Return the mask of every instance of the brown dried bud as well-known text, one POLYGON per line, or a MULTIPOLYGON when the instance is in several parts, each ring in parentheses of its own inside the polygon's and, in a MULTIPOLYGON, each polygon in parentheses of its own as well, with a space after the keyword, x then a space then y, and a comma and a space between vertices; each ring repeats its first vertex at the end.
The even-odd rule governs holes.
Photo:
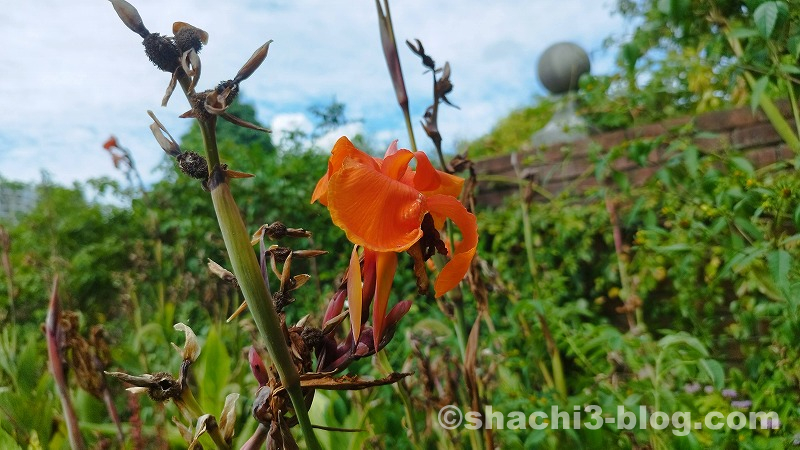
POLYGON ((173 32, 176 44, 182 53, 190 49, 194 49, 196 53, 199 52, 204 44, 207 44, 208 40, 208 33, 201 29, 184 22, 175 22, 173 25, 173 32))
POLYGON ((150 34, 145 26, 137 10, 131 4, 124 0, 110 0, 111 3, 116 12, 125 25, 130 29, 141 36, 142 38, 146 38, 150 34))
POLYGON ((302 259, 309 258, 315 258, 315 257, 327 254, 328 252, 324 250, 318 250, 310 249, 308 250, 301 250, 293 251, 292 254, 293 257, 302 259))
POLYGON ((237 84, 252 75, 264 61, 268 53, 269 47, 272 41, 270 40, 256 50, 247 62, 242 67, 234 78, 233 82, 237 84))
POLYGON ((161 70, 171 73, 175 71, 180 65, 181 52, 178 48, 173 39, 156 33, 152 33, 144 37, 143 44, 145 48, 145 53, 153 64, 161 70))
POLYGON ((277 246, 278 245, 273 245, 265 252, 272 256, 276 261, 281 263, 285 262, 288 257, 292 254, 292 250, 290 248, 277 246))
POLYGON ((180 170, 193 178, 204 180, 208 178, 209 174, 208 164, 205 158, 197 153, 192 151, 187 151, 177 156, 177 159, 180 170))
POLYGON ((279 222, 275 222, 271 224, 266 226, 265 225, 263 232, 272 240, 277 240, 282 238, 286 236, 287 232, 287 227, 283 223, 279 222))
MULTIPOLYGON (((117 378, 138 388, 144 388, 151 399, 158 402, 163 402, 172 399, 180 399, 183 389, 180 382, 167 372, 160 372, 153 374, 147 374, 139 376, 135 376, 118 372, 104 372, 108 375, 117 378)), ((139 392, 143 389, 139 389, 134 392, 139 392)))
POLYGON ((307 348, 311 349, 316 350, 322 345, 323 333, 320 329, 312 327, 305 327, 301 333, 301 336, 307 348))
POLYGON ((284 292, 278 291, 273 294, 273 301, 277 312, 282 312, 284 308, 288 306, 293 303, 296 299, 284 292))

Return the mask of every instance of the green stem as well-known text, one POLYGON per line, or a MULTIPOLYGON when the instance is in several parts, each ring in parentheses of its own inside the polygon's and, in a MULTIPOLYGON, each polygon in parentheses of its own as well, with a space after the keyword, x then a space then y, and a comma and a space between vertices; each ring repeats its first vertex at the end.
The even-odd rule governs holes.
POLYGON ((309 449, 316 450, 321 449, 311 424, 300 383, 299 375, 295 367, 286 342, 279 317, 274 307, 272 297, 264 282, 256 256, 250 243, 250 238, 231 192, 230 187, 221 170, 215 132, 215 123, 213 119, 206 121, 199 121, 211 172, 211 196, 225 245, 232 263, 234 273, 263 340, 280 376, 281 383, 286 389, 294 407, 294 411, 309 449), (214 185, 217 177, 223 178, 214 185))
POLYGON ((797 100, 795 94, 792 81, 787 79, 786 82, 788 88, 793 117, 795 124, 795 128, 798 135, 800 135, 800 112, 798 108, 797 100))
MULTIPOLYGON (((181 392, 181 400, 193 417, 193 421, 197 421, 197 419, 205 414, 199 403, 194 396, 190 388, 188 387, 181 392)), ((216 421, 216 417, 212 416, 214 419, 214 423, 207 423, 206 427, 206 431, 219 449, 228 450, 230 449, 230 445, 226 442, 216 421)))
MULTIPOLYGON (((566 399, 567 395, 567 388, 560 353, 550 332, 548 323, 544 313, 544 307, 541 295, 539 281, 537 278, 538 272, 533 247, 532 225, 530 221, 530 212, 525 197, 524 186, 522 182, 521 169, 515 155, 512 161, 516 176, 521 181, 518 185, 520 210, 522 215, 523 225, 523 235, 529 269, 532 279, 534 302, 538 304, 538 310, 537 314, 547 344, 548 352, 551 358, 552 380, 558 392, 566 399)), ((542 371, 544 377, 547 380, 549 373, 542 371)))
MULTIPOLYGON (((411 120, 408 105, 405 105, 402 109, 404 117, 408 135, 410 140, 411 150, 416 153, 417 147, 415 140, 412 123, 411 120)), ((446 166, 443 165, 443 171, 446 166)))
MULTIPOLYGON (((403 403, 406 415, 406 419, 412 435, 412 445, 417 448, 421 448, 422 444, 418 433, 414 425, 415 423, 413 417, 413 407, 411 403, 410 396, 407 388, 402 380, 394 385, 403 403)), ((376 352, 376 361, 383 372, 387 375, 394 373, 385 351, 376 352)))

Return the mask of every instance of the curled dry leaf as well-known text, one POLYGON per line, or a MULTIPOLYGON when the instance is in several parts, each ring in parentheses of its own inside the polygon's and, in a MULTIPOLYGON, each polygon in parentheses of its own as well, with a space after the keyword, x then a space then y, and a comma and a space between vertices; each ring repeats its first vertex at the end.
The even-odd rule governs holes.
POLYGON ((185 334, 185 344, 183 350, 180 350, 174 343, 172 344, 182 355, 184 361, 188 361, 195 362, 201 352, 201 348, 194 332, 190 327, 182 323, 178 323, 174 325, 174 329, 178 331, 183 331, 185 334))
POLYGON ((151 110, 148 110, 147 113, 155 122, 149 126, 155 138, 161 147, 169 156, 176 157, 181 154, 181 150, 178 144, 163 125, 157 118, 151 110))
POLYGON ((214 261, 209 258, 207 265, 210 272, 224 281, 231 284, 237 284, 237 281, 235 275, 214 261))
MULTIPOLYGON (((347 375, 339 377, 335 377, 328 373, 312 373, 300 375, 300 383, 303 388, 308 388, 330 390, 359 390, 372 387, 381 386, 395 383, 412 374, 413 373, 400 373, 394 372, 383 378, 371 380, 366 380, 356 375, 347 375)), ((285 389, 282 385, 272 392, 273 396, 285 389)))

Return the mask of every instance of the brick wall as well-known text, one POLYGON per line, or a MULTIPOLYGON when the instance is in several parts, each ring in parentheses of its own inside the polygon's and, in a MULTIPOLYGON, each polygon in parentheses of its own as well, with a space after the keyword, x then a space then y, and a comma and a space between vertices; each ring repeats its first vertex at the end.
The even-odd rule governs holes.
MULTIPOLYGON (((589 152, 595 153, 599 149, 610 149, 624 143, 644 139, 662 137, 665 141, 663 146, 650 152, 647 164, 643 166, 625 157, 620 157, 613 162, 612 166, 626 174, 632 186, 640 185, 652 176, 667 159, 665 148, 671 137, 677 136, 679 130, 689 127, 694 142, 703 153, 712 153, 731 148, 739 150, 758 168, 792 156, 792 152, 782 141, 761 111, 753 113, 749 107, 733 110, 712 112, 697 116, 672 119, 659 123, 593 135, 583 140, 565 144, 557 144, 546 147, 523 146, 517 154, 522 177, 533 180, 540 188, 554 195, 566 190, 581 191, 599 185, 594 174, 595 166, 589 152)), ((517 177, 510 154, 477 161, 474 166, 480 178, 486 179, 479 184, 477 203, 484 206, 497 206, 503 203, 503 199, 517 192, 517 186, 513 182, 517 177)), ((778 105, 786 118, 791 116, 789 103, 783 103, 778 105)))

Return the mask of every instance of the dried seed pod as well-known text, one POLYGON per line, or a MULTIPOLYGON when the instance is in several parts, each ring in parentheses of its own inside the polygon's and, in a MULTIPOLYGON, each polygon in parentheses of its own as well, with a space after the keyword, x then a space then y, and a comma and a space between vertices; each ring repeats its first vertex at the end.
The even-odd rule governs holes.
POLYGON ((301 333, 301 336, 306 346, 311 349, 317 350, 322 344, 323 337, 323 333, 320 329, 312 327, 305 327, 301 333))
POLYGON ((173 32, 176 44, 181 51, 184 52, 190 49, 194 49, 196 52, 200 51, 203 45, 207 44, 209 35, 208 33, 201 29, 184 22, 175 22, 173 25, 173 32))
POLYGON ((145 49, 145 53, 153 64, 161 70, 172 73, 180 66, 180 62, 181 52, 175 43, 171 38, 155 33, 151 33, 144 38, 143 43, 145 49))
POLYGON ((188 151, 181 154, 176 157, 180 170, 184 173, 194 178, 203 180, 207 179, 209 175, 208 164, 205 158, 197 153, 192 151, 188 151))

